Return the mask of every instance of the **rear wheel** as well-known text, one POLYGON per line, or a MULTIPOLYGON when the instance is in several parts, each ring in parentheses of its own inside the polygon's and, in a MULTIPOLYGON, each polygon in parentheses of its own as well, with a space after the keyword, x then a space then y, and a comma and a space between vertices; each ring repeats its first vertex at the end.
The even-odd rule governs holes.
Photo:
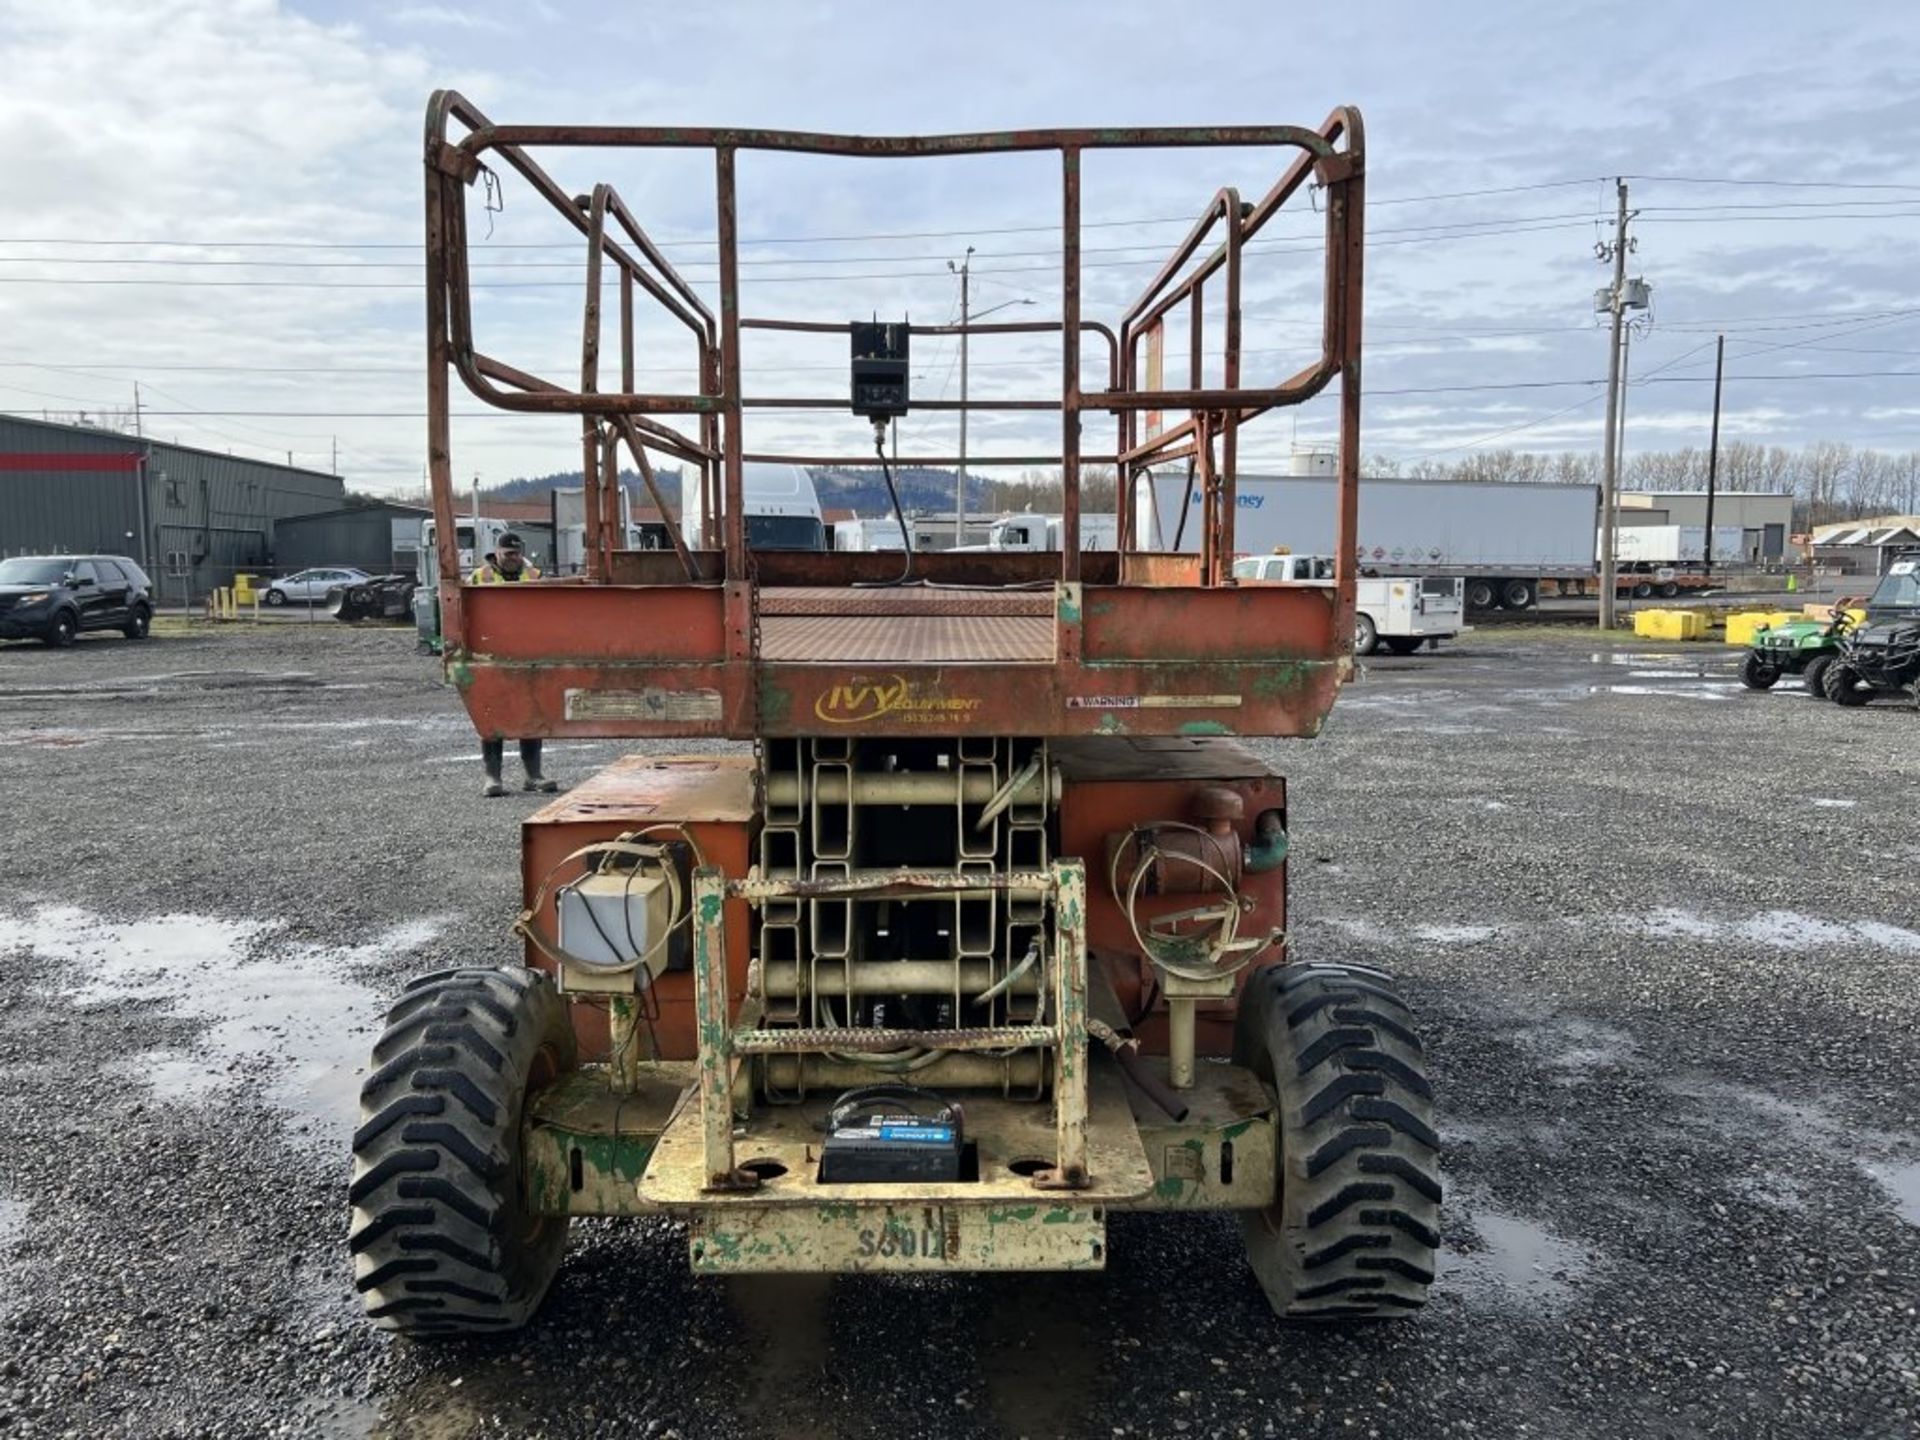
POLYGON ((1234 1058, 1274 1086, 1280 1132, 1278 1190, 1274 1206, 1242 1216, 1249 1261, 1277 1314, 1293 1320, 1403 1315, 1422 1306, 1433 1278, 1441 1195, 1430 1088, 1411 1015, 1387 974, 1361 966, 1317 965, 1276 966, 1254 975, 1240 998, 1234 1058))
POLYGON ((1841 660, 1835 660, 1829 667, 1822 678, 1822 689, 1827 698, 1842 706, 1855 707, 1866 705, 1872 697, 1872 692, 1862 687, 1861 676, 1851 665, 1841 660))
POLYGON ((1634 584, 1631 592, 1634 598, 1648 598, 1654 595, 1654 584, 1649 581, 1639 581, 1634 584))
POLYGON ((1396 636, 1387 638, 1384 643, 1395 656, 1412 656, 1423 642, 1417 637, 1396 636))
POLYGON ((1823 655, 1815 658, 1808 664, 1803 672, 1803 680, 1807 692, 1817 697, 1824 697, 1823 684, 1825 675, 1833 662, 1832 655, 1823 655))
POLYGON ((1493 608, 1496 603, 1497 593, 1491 580, 1475 579, 1468 582, 1466 588, 1466 603, 1470 609, 1485 610, 1493 608))
POLYGON ((1769 662, 1757 652, 1749 651, 1742 659, 1739 675, 1742 684, 1752 690, 1764 690, 1772 688, 1782 676, 1779 667, 1769 662))
POLYGON ((1357 616, 1355 624, 1354 651, 1357 655, 1366 656, 1373 654, 1378 647, 1379 638, 1376 624, 1370 616, 1363 613, 1357 616))
POLYGON ((1668 581, 1662 583, 1659 587, 1660 598, 1671 599, 1679 596, 1682 587, 1676 582, 1668 581))
POLYGON ((1510 610, 1520 611, 1532 608, 1535 604, 1537 592, 1533 582, 1525 579, 1515 579, 1502 582, 1500 589, 1500 604, 1510 610))
POLYGON ((354 1282, 369 1317, 379 1327, 418 1336, 500 1333, 522 1326, 539 1306, 561 1262, 568 1218, 533 1212, 524 1188, 521 1133, 526 1097, 574 1066, 577 1051, 564 1006, 547 978, 531 970, 472 968, 437 973, 414 981, 392 1010, 373 1052, 374 1069, 363 1085, 350 1192, 354 1282))
POLYGON ((151 610, 143 605, 134 607, 127 624, 123 628, 123 632, 129 640, 141 640, 149 635, 151 620, 151 610))

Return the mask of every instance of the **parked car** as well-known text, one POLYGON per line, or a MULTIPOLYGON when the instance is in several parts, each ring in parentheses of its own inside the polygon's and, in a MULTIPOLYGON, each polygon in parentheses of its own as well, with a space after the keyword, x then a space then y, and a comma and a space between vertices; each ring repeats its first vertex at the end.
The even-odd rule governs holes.
POLYGON ((268 606, 279 606, 295 602, 313 604, 324 601, 332 589, 363 582, 370 578, 367 572, 352 567, 316 567, 270 581, 262 598, 268 606))
POLYGON ((148 636, 153 612, 152 583, 139 565, 124 556, 13 557, 0 562, 0 639, 38 639, 51 646, 66 646, 82 631, 115 629, 136 640, 148 636))

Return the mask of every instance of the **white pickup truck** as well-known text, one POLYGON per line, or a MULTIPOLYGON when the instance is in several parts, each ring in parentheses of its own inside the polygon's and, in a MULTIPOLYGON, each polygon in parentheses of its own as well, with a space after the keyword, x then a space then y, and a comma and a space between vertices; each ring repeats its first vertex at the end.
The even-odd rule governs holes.
MULTIPOLYGON (((1440 640, 1454 637, 1463 629, 1465 581, 1459 577, 1421 577, 1359 578, 1356 582, 1355 654, 1372 655, 1383 644, 1396 655, 1411 655, 1423 644, 1436 645, 1440 640)), ((1285 554, 1237 559, 1232 572, 1235 580, 1331 588, 1334 583, 1334 563, 1331 557, 1285 554)))

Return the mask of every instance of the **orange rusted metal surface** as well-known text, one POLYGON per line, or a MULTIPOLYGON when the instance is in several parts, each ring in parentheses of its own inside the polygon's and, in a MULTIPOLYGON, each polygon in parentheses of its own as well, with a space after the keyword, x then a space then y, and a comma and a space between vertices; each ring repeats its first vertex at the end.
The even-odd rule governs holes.
MULTIPOLYGON (((1225 742, 1149 739, 1085 749, 1069 741, 1055 749, 1066 776, 1059 816, 1061 853, 1085 856, 1092 876, 1088 889, 1090 955, 1104 964, 1121 1004, 1148 1054, 1165 1054, 1167 1045, 1164 1001, 1159 997, 1152 965, 1141 955, 1115 895, 1105 882, 1109 839, 1135 825, 1189 817, 1195 798, 1207 788, 1226 789, 1241 798, 1247 827, 1266 810, 1286 814, 1286 783, 1255 756, 1225 742)), ((1283 945, 1266 949, 1236 979, 1234 996, 1197 1004, 1197 1054, 1213 1056, 1231 1055, 1233 1023, 1239 990, 1253 971, 1286 958, 1283 945)), ((1237 888, 1253 905, 1242 921, 1245 933, 1285 931, 1287 894, 1284 865, 1265 873, 1241 875, 1237 888)), ((1143 921, 1193 904, 1192 894, 1171 894, 1144 899, 1139 907, 1143 921)))
MULTIPOLYGON (((652 826, 681 824, 709 861, 734 875, 749 869, 754 780, 754 761, 748 755, 667 757, 635 756, 624 757, 523 821, 523 905, 531 905, 545 884, 548 891, 529 923, 547 940, 555 938, 556 887, 581 873, 582 862, 564 863, 581 846, 652 826)), ((683 1060, 697 1056, 691 971, 673 970, 661 976, 651 990, 660 1008, 646 1042, 658 1039, 661 1058, 683 1060)), ((611 1045, 605 1000, 584 999, 568 1006, 585 1060, 605 1058, 611 1045)), ((750 927, 745 901, 728 903, 726 920, 728 988, 736 998, 745 992, 750 927)), ((552 972, 553 963, 530 943, 525 954, 529 965, 552 972)), ((673 833, 662 830, 651 839, 673 840, 673 833)))

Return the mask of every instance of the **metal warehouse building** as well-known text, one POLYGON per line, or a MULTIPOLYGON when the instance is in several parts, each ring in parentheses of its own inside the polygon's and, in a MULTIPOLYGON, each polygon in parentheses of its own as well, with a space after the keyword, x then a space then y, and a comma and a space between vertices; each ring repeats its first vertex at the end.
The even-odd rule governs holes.
POLYGON ((0 556, 82 550, 132 556, 152 575, 164 604, 196 601, 240 572, 265 572, 274 564, 274 522, 280 518, 336 509, 344 504, 345 486, 338 476, 131 436, 107 430, 0 415, 0 556))
POLYGON ((423 507, 388 502, 361 507, 326 510, 318 513, 281 519, 275 526, 274 560, 277 573, 321 566, 345 566, 373 573, 415 573, 422 524, 432 513, 423 507))

